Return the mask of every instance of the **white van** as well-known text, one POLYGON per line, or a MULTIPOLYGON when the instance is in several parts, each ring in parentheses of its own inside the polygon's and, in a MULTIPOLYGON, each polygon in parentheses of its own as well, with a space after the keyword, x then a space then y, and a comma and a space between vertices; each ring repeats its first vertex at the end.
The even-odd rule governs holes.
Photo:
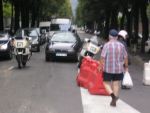
POLYGON ((41 34, 44 29, 47 33, 48 31, 49 33, 50 27, 51 22, 49 21, 43 21, 39 23, 40 32, 41 34))
POLYGON ((56 19, 52 19, 50 27, 50 31, 66 31, 70 30, 71 26, 71 20, 67 18, 58 18, 56 19))

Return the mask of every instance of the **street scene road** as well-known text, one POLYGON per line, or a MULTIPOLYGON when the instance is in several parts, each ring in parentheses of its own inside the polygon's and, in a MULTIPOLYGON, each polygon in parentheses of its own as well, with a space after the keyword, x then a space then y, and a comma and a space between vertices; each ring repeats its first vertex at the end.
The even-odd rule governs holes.
MULTIPOLYGON (((62 60, 49 62, 45 62, 45 44, 41 48, 41 52, 35 52, 32 56, 26 67, 22 69, 18 69, 16 61, 14 57, 12 60, 1 60, 0 63, 0 113, 99 113, 106 113, 104 112, 111 113, 149 113, 149 108, 150 102, 149 95, 150 93, 149 86, 144 86, 142 83, 143 71, 143 67, 139 66, 136 62, 131 61, 131 65, 129 67, 129 71, 131 74, 133 81, 134 85, 133 89, 121 90, 120 98, 117 107, 112 109, 109 105, 110 98, 106 96, 96 95, 98 96, 91 95, 84 89, 80 88, 76 85, 77 67, 77 62, 67 61, 62 60)), ((82 33, 84 32, 79 32, 79 35, 82 39, 91 37, 91 35, 82 33)), ((99 53, 96 57, 97 61, 99 58, 99 53)))

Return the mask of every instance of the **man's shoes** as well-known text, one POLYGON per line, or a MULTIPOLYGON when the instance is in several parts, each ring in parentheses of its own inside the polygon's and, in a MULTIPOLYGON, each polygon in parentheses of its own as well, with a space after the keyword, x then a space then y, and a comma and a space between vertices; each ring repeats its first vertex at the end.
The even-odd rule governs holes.
POLYGON ((112 99, 112 100, 110 104, 110 106, 116 107, 116 103, 119 98, 117 97, 113 98, 112 99))
POLYGON ((129 87, 125 86, 124 87, 122 84, 121 89, 131 89, 129 87))

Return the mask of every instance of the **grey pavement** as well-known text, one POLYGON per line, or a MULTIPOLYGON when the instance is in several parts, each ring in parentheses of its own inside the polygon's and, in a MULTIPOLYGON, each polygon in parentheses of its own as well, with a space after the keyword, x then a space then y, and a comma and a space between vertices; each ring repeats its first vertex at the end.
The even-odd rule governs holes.
MULTIPOLYGON (((131 65, 129 65, 129 71, 132 77, 132 78, 134 85, 132 89, 125 90, 121 90, 120 93, 120 99, 127 103, 134 108, 140 111, 140 113, 149 113, 150 98, 149 100, 150 89, 149 91, 150 86, 147 86, 143 85, 143 68, 144 68, 143 66, 146 61, 144 60, 146 59, 142 59, 144 58, 139 56, 141 55, 135 54, 137 55, 130 53, 129 52, 131 59, 131 65)), ((80 32, 79 35, 80 33, 81 38, 86 37, 90 38, 93 35, 89 34, 84 34, 84 32, 80 32)), ((107 109, 107 107, 104 108, 107 109)))

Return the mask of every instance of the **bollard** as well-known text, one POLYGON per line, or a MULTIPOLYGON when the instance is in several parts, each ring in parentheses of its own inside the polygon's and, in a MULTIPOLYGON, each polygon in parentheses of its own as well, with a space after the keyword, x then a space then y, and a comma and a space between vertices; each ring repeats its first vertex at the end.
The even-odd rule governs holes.
POLYGON ((150 85, 150 60, 148 63, 144 63, 144 67, 143 78, 143 84, 146 85, 150 85))

